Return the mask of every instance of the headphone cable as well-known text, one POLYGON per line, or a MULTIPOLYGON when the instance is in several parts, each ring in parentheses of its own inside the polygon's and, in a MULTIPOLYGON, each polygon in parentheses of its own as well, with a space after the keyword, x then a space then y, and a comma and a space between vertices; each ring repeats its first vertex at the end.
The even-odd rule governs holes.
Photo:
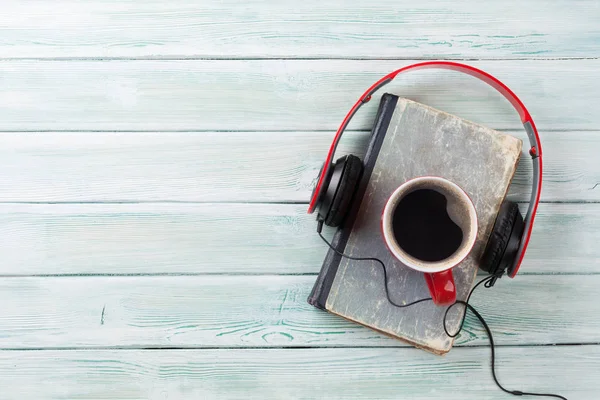
MULTIPOLYGON (((492 274, 479 281, 470 291, 467 297, 466 301, 459 300, 447 307, 443 320, 443 327, 445 332, 449 337, 454 338, 458 336, 463 329, 466 317, 466 309, 470 310, 480 322, 484 328, 489 339, 491 351, 491 370, 493 379, 496 385, 503 391, 509 394, 517 396, 527 396, 550 397, 567 400, 567 398, 557 394, 552 394, 528 392, 524 392, 516 390, 512 391, 507 389, 500 384, 496 375, 495 368, 495 345, 491 331, 487 323, 483 317, 469 302, 472 294, 476 288, 482 284, 487 288, 492 287, 495 281, 500 278, 500 274, 496 275, 492 274), (448 314, 451 308, 458 304, 464 305, 465 309, 459 329, 453 334, 449 333, 446 324, 448 314)), ((360 261, 372 261, 378 263, 382 268, 384 275, 384 284, 387 300, 394 306, 400 308, 406 308, 423 302, 432 301, 431 297, 419 299, 405 304, 399 304, 393 301, 390 296, 389 283, 386 266, 380 258, 370 257, 356 257, 348 255, 336 249, 321 233, 323 221, 319 221, 317 229, 317 233, 330 249, 340 256, 351 260, 360 261)))

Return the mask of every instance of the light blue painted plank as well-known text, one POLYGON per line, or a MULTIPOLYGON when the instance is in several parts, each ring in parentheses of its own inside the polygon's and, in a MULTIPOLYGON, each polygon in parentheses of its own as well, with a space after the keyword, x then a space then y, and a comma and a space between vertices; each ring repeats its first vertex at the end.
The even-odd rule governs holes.
MULTIPOLYGON (((271 349, 223 350, 117 351, 112 350, 0 352, 0 385, 3 389, 3 399, 20 400, 27 398, 62 399, 68 398, 89 399, 254 399, 258 400, 303 399, 391 399, 408 398, 416 400, 504 400, 509 396, 495 387, 489 370, 489 348, 456 349, 444 357, 437 357, 415 349, 271 349)), ((600 346, 563 346, 551 347, 502 348, 497 353, 498 378, 510 389, 560 393, 571 399, 595 399, 600 387, 595 371, 600 370, 600 346)))
MULTIPOLYGON (((202 274, 206 273, 249 274, 261 273, 278 274, 318 273, 326 252, 326 247, 317 235, 314 216, 306 214, 306 205, 243 204, 154 204, 5 204, 0 206, 0 235, 3 239, 0 248, 0 275, 105 274, 146 274, 169 273, 202 274)), ((545 204, 540 204, 535 230, 520 274, 561 273, 600 273, 600 204, 545 204)))
MULTIPOLYGON (((408 64, 412 61, 302 60, 201 60, 145 61, 0 61, 0 130, 249 130, 335 130, 357 97, 375 81, 392 70, 408 64)), ((529 108, 541 131, 554 130, 600 129, 600 115, 597 111, 596 99, 600 98, 600 82, 597 78, 600 59, 590 60, 496 61, 469 62, 497 76, 515 91, 529 108)), ((453 72, 428 70, 413 72, 385 87, 388 91, 496 129, 521 129, 520 120, 507 101, 476 79, 453 72)), ((356 115, 350 127, 354 129, 367 129, 372 123, 378 102, 376 97, 356 115)))
MULTIPOLYGON (((329 146, 334 132, 231 132, 81 133, 14 133, 0 133, 0 202, 145 202, 149 201, 202 202, 307 202, 329 146)), ((544 201, 600 202, 600 161, 600 132, 542 132, 545 166, 544 185, 542 195, 544 201)), ((519 201, 528 201, 531 189, 531 163, 528 156, 523 155, 508 198, 519 201)), ((362 158, 369 133, 350 133, 342 140, 338 154, 354 153, 362 158)), ((510 131, 513 135, 524 139, 523 131, 510 131)))
POLYGON ((512 1, 495 2, 438 0, 434 2, 417 3, 407 0, 381 0, 373 3, 355 0, 340 4, 313 0, 299 2, 247 0, 241 7, 237 0, 210 0, 199 2, 184 0, 157 1, 77 0, 32 1, 2 0, 4 12, 0 13, 0 57, 217 57, 338 57, 407 58, 412 57, 521 58, 544 57, 597 57, 600 52, 599 8, 596 1, 512 1))
MULTIPOLYGON (((256 347, 407 346, 401 342, 312 307, 306 300, 317 276, 217 276, 48 277, 0 279, 0 326, 1 348, 12 349, 113 347, 134 348, 163 347, 256 347)), ((525 275, 513 279, 504 278, 492 289, 480 289, 473 295, 472 304, 486 317, 499 345, 538 345, 600 342, 600 315, 597 311, 597 289, 600 284, 600 275, 561 275, 545 276, 525 275)), ((465 328, 457 342, 460 346, 487 345, 485 332, 475 317, 469 316, 465 328)), ((402 293, 392 291, 392 296, 399 302, 405 299, 402 293)), ((423 279, 421 290, 425 298, 427 290, 423 279)))

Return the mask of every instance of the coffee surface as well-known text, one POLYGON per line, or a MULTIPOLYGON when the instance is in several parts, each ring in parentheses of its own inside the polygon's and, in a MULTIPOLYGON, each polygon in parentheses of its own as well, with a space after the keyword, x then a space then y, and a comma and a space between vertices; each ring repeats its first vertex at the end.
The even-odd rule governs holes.
POLYGON ((413 257, 423 261, 432 262, 441 261, 450 257, 459 249, 463 239, 463 233, 461 229, 449 216, 447 212, 447 199, 443 194, 431 189, 420 189, 406 195, 397 205, 392 218, 394 236, 399 246, 407 253, 413 257))

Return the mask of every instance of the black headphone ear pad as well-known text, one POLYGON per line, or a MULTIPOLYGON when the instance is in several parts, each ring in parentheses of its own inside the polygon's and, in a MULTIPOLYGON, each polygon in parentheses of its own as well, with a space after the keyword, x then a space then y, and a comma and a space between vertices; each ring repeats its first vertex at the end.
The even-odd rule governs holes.
POLYGON ((516 203, 509 201, 504 201, 501 206, 485 250, 480 267, 483 270, 491 274, 497 273, 513 231, 513 228, 519 215, 519 209, 516 203))
POLYGON ((327 226, 337 227, 342 223, 349 209, 363 169, 362 162, 359 158, 353 155, 349 155, 335 162, 343 162, 344 166, 342 174, 336 191, 324 222, 327 226))

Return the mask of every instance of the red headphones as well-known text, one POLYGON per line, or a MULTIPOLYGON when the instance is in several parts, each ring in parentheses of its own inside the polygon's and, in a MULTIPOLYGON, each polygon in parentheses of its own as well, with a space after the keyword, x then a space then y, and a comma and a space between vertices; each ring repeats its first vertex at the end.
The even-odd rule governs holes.
POLYGON ((428 61, 407 66, 392 72, 373 84, 357 101, 346 116, 337 131, 318 179, 309 204, 308 213, 313 213, 319 204, 317 219, 330 226, 338 226, 342 221, 349 208, 352 196, 357 186, 362 168, 362 162, 357 157, 349 155, 332 162, 334 154, 343 132, 354 115, 363 104, 371 100, 372 95, 395 78, 399 74, 407 71, 432 68, 447 69, 471 75, 485 82, 497 90, 509 101, 519 114, 530 142, 529 153, 533 162, 533 186, 528 210, 524 220, 516 203, 505 200, 501 206, 485 250, 480 268, 499 278, 505 271, 512 278, 516 275, 524 256, 530 237, 541 193, 542 177, 542 152, 539 136, 533 119, 520 99, 502 82, 488 73, 468 65, 447 61, 428 61))

